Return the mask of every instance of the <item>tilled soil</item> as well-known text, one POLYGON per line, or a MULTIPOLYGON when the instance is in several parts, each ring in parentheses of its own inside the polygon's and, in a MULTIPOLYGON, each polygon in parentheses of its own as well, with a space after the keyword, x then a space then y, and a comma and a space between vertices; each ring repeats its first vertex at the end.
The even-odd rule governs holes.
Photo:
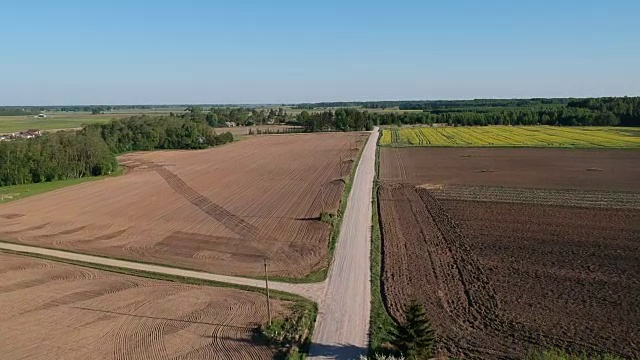
POLYGON ((640 331, 640 311, 637 306, 640 289, 640 210, 604 209, 435 199, 429 190, 405 184, 383 184, 379 191, 381 220, 383 235, 383 292, 389 311, 399 320, 402 316, 402 310, 411 297, 426 304, 427 313, 437 333, 440 352, 459 357, 484 358, 506 358, 521 357, 532 347, 576 349, 592 352, 606 351, 630 357, 640 357, 640 349, 635 342, 640 331))
MULTIPOLYGON (((267 319, 266 303, 263 295, 232 289, 190 286, 123 275, 15 255, 0 253, 0 346, 2 358, 59 359, 272 359, 275 353, 274 349, 255 341, 254 329, 267 319)), ((285 313, 287 303, 271 300, 272 311, 279 316, 285 313)))
POLYGON ((292 277, 301 277, 327 266, 327 246, 331 229, 330 225, 320 220, 320 212, 336 212, 348 176, 367 135, 362 133, 333 133, 259 136, 217 148, 195 151, 161 151, 127 154, 119 158, 128 171, 124 176, 83 184, 4 204, 0 208, 0 238, 40 246, 183 267, 230 275, 262 275, 264 258, 269 258, 271 274, 292 277))
POLYGON ((381 148, 381 179, 390 182, 405 182, 416 184, 494 186, 557 189, 582 189, 612 191, 640 191, 640 150, 545 149, 497 148, 436 148, 413 147, 409 148, 381 148))
POLYGON ((640 358, 640 219, 640 152, 623 150, 522 149, 381 148, 381 186, 378 193, 383 241, 383 293, 388 310, 397 320, 402 318, 402 309, 412 297, 424 303, 437 334, 439 352, 456 357, 500 359, 521 358, 532 348, 559 348, 590 353, 608 352, 630 358, 640 358))

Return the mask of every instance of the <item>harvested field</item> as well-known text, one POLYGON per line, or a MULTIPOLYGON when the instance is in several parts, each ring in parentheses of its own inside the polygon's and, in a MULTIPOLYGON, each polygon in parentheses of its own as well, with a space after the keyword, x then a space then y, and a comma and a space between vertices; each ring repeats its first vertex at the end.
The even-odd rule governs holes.
POLYGON ((224 274, 241 275, 261 275, 263 258, 270 257, 270 271, 281 276, 302 277, 327 265, 327 243, 332 228, 320 220, 321 211, 333 212, 337 210, 346 179, 367 135, 355 133, 333 133, 266 136, 256 137, 222 147, 198 151, 166 151, 126 154, 119 159, 128 168, 127 175, 67 188, 5 204, 0 207, 0 238, 36 245, 129 259, 161 263, 224 274))
POLYGON ((530 347, 557 348, 590 352, 608 352, 632 358, 640 358, 640 309, 637 305, 640 293, 640 178, 633 179, 636 169, 623 164, 632 161, 634 153, 603 151, 576 156, 575 151, 567 155, 565 150, 516 150, 481 150, 480 163, 488 157, 487 151, 499 160, 499 169, 512 176, 482 178, 482 174, 469 170, 477 166, 454 149, 441 149, 382 149, 381 175, 383 182, 378 192, 383 243, 383 293, 389 312, 397 319, 402 317, 402 309, 412 297, 423 302, 438 335, 439 351, 458 357, 485 358, 507 358, 522 357, 530 347), (588 166, 589 159, 608 165, 613 174, 590 182, 577 176, 579 167, 588 166), (558 171, 562 163, 572 165, 568 171, 558 171), (531 177, 546 167, 547 172, 531 177), (539 152, 538 160, 530 152, 539 152))
MULTIPOLYGON (((0 253, 0 346, 3 358, 10 359, 26 358, 45 359, 236 359, 273 359, 274 349, 254 341, 254 329, 267 319, 266 303, 263 295, 234 289, 190 286, 111 273, 38 259, 0 253)), ((272 301, 272 309, 282 316, 286 311, 287 302, 272 301)))

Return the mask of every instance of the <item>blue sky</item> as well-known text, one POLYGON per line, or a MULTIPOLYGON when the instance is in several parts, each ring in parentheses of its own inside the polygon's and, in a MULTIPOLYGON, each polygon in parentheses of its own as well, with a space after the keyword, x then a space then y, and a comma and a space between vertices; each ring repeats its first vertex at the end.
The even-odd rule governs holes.
POLYGON ((444 1, 300 1, 117 1, 59 1, 0 0, 0 105, 79 104, 246 103, 274 103, 397 99, 451 99, 464 98, 601 96, 640 95, 640 1, 561 1, 444 1))

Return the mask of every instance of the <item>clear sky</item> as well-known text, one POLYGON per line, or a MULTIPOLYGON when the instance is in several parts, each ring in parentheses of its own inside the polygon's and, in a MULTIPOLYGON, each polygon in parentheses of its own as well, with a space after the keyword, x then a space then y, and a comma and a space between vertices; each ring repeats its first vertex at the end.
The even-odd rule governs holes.
POLYGON ((640 0, 568 1, 471 0, 407 1, 304 1, 218 1, 58 0, 54 1, 0 0, 0 105, 218 103, 275 103, 397 99, 454 99, 461 98, 603 96, 640 95, 640 0))

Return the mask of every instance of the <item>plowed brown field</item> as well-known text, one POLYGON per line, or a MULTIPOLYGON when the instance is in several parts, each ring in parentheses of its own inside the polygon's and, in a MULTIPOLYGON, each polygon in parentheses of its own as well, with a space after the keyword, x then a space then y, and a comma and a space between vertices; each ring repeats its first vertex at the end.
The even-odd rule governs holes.
MULTIPOLYGON (((0 347, 3 359, 236 359, 271 359, 274 355, 274 349, 252 341, 255 327, 267 319, 266 304, 263 295, 233 289, 189 286, 116 274, 43 260, 0 253, 0 347)), ((282 315, 286 310, 286 302, 272 301, 272 309, 282 315)))
POLYGON ((380 179, 393 182, 408 182, 414 184, 451 184, 481 186, 519 187, 557 189, 585 189, 611 191, 640 191, 640 151, 634 150, 541 149, 497 148, 381 148, 380 179))
POLYGON ((351 133, 332 133, 267 136, 256 137, 221 147, 199 151, 167 151, 126 154, 119 159, 129 169, 126 175, 71 187, 9 203, 0 206, 0 238, 31 244, 88 253, 161 263, 233 275, 261 275, 263 258, 268 257, 273 274, 294 277, 302 277, 327 265, 327 244, 331 228, 319 218, 321 211, 333 212, 337 210, 345 181, 367 134, 351 133))
MULTIPOLYGON (((440 351, 458 357, 481 358, 521 358, 532 347, 552 347, 591 352, 609 352, 632 358, 640 357, 637 340, 640 335, 640 210, 640 177, 635 178, 636 168, 625 168, 624 161, 640 160, 640 152, 587 151, 563 150, 482 149, 483 156, 500 160, 481 160, 477 164, 465 156, 476 149, 402 149, 382 148, 381 174, 383 181, 378 193, 383 237, 383 292, 388 309, 395 318, 401 318, 403 306, 413 297, 424 303, 437 334, 440 351), (598 161, 602 170, 614 173, 606 176, 600 173, 592 183, 578 176, 579 169, 593 166, 598 161), (474 170, 485 167, 484 161, 493 162, 500 171, 488 174, 474 170), (564 162, 571 168, 567 172, 555 167, 564 162), (531 151, 543 157, 537 159, 526 151, 531 151), (565 156, 581 162, 562 160, 565 156)), ((592 172, 583 170, 587 179, 592 172)))

